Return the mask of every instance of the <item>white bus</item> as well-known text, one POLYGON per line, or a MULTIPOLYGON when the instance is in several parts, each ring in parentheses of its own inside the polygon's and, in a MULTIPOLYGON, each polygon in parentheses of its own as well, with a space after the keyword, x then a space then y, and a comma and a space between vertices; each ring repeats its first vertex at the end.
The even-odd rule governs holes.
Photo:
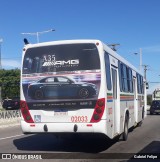
POLYGON ((128 134, 128 129, 142 122, 146 113, 145 101, 146 99, 145 83, 141 73, 127 61, 106 45, 98 40, 66 40, 64 41, 57 41, 34 44, 26 44, 23 49, 22 67, 21 74, 21 108, 22 116, 21 125, 23 133, 40 133, 45 132, 52 133, 103 133, 111 139, 122 134, 123 140, 127 140, 128 134))

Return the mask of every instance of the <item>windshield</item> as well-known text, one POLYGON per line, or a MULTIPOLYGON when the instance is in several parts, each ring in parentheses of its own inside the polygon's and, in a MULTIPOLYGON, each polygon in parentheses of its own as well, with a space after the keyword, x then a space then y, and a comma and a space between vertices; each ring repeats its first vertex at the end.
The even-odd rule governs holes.
POLYGON ((88 44, 73 44, 57 45, 47 46, 41 47, 31 48, 27 50, 24 58, 23 67, 23 74, 41 73, 56 72, 56 73, 64 71, 76 71, 91 70, 95 70, 100 69, 100 62, 97 48, 95 44, 90 44, 86 43, 88 44))

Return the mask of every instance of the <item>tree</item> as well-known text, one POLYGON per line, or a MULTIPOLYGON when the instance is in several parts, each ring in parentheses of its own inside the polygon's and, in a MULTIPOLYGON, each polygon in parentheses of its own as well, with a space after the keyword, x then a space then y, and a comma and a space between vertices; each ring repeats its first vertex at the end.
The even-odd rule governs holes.
POLYGON ((8 98, 19 97, 20 95, 20 71, 19 69, 15 69, 7 70, 4 69, 0 70, 0 79, 1 91, 2 99, 6 98, 7 96, 8 98))

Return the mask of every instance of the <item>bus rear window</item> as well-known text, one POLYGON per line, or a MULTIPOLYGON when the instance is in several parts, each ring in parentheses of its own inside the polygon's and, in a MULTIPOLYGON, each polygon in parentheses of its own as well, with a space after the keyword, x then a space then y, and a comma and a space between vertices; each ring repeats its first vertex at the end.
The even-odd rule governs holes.
POLYGON ((25 54, 23 64, 23 74, 39 73, 52 72, 73 71, 94 70, 100 69, 100 61, 98 52, 97 48, 95 44, 87 43, 84 43, 80 44, 75 44, 55 45, 47 46, 32 48, 27 49, 26 53, 25 54))

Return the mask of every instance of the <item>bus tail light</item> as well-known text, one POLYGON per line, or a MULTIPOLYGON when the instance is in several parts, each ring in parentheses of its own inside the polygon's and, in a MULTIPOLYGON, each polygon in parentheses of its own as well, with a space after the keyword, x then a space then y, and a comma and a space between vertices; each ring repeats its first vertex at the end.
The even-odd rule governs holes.
POLYGON ((91 122, 92 123, 99 122, 101 119, 104 112, 105 104, 105 98, 102 98, 97 100, 93 115, 92 116, 90 123, 91 122))
POLYGON ((22 115, 24 119, 27 123, 34 123, 34 122, 30 114, 26 101, 21 101, 20 103, 20 107, 22 115))

